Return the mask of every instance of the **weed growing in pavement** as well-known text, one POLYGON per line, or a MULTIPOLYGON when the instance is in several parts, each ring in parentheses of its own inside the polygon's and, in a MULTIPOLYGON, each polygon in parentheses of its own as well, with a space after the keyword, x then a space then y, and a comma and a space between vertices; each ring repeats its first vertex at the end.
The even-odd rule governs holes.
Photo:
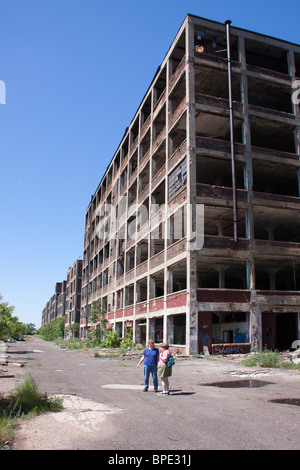
POLYGON ((290 362, 280 360, 280 356, 278 351, 272 351, 265 348, 263 350, 258 352, 252 357, 243 361, 243 365, 250 367, 256 367, 258 366, 268 368, 279 368, 296 369, 300 369, 300 365, 297 365, 290 362))
POLYGON ((0 398, 0 448, 4 446, 6 442, 11 441, 14 427, 22 419, 35 416, 36 415, 47 411, 56 412, 62 410, 62 399, 55 397, 48 397, 40 393, 34 380, 29 374, 25 379, 23 383, 18 386, 15 392, 7 397, 0 398))

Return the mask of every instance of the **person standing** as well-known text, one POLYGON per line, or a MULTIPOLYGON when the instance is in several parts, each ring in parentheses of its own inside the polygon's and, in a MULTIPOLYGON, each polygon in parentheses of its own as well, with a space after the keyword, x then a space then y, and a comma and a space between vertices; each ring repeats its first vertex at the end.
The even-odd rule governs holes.
POLYGON ((153 340, 148 340, 148 347, 143 351, 143 355, 138 364, 137 365, 137 369, 143 361, 144 363, 144 392, 148 391, 149 385, 149 380, 150 374, 152 374, 154 389, 156 393, 158 390, 158 379, 157 370, 158 364, 159 352, 157 348, 155 348, 155 344, 153 340))
POLYGON ((169 345, 168 343, 164 343, 161 345, 158 366, 158 374, 162 381, 162 385, 163 389, 159 394, 160 395, 165 395, 163 396, 169 395, 169 378, 172 374, 172 366, 167 366, 166 364, 171 355, 171 351, 169 349, 169 345))

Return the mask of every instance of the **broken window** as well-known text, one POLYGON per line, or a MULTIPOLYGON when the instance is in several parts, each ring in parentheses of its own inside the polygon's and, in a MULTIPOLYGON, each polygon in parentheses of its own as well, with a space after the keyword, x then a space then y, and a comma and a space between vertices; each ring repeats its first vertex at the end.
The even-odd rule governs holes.
POLYGON ((134 302, 134 286, 133 284, 125 288, 125 306, 128 306, 133 304, 134 302))
POLYGON ((173 322, 174 328, 174 344, 185 344, 186 342, 186 316, 187 315, 184 314, 180 315, 174 315, 174 324, 173 322))
POLYGON ((170 173, 169 178, 169 200, 177 194, 187 183, 187 167, 186 156, 175 169, 170 173))
MULTIPOLYGON (((224 32, 210 30, 210 29, 203 28, 195 30, 194 42, 195 48, 195 52, 198 54, 206 54, 215 56, 221 59, 225 59, 227 56, 227 42, 226 38, 225 25, 224 27, 224 32)), ((238 60, 237 38, 232 35, 231 38, 231 56, 232 60, 238 60)))
POLYGON ((156 214, 162 207, 165 203, 165 181, 164 181, 153 191, 152 196, 152 205, 151 212, 152 216, 156 214))
POLYGON ((136 283, 136 288, 137 302, 142 302, 147 301, 147 278, 144 278, 142 279, 136 283))

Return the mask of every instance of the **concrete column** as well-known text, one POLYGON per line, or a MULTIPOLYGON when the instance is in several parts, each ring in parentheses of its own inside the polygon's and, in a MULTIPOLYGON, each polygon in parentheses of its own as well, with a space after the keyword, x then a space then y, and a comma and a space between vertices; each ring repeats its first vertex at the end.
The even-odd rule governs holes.
POLYGON ((151 339, 155 340, 154 339, 155 335, 155 319, 151 318, 147 318, 146 335, 146 344, 148 344, 148 340, 151 339))
POLYGON ((168 317, 164 317, 164 339, 165 337, 167 338, 163 340, 171 344, 174 342, 174 316, 166 316, 168 317))
POLYGON ((167 278, 168 284, 167 293, 169 294, 173 292, 173 270, 172 268, 168 268, 168 272, 167 270, 168 276, 167 274, 168 280, 167 278))
POLYGON ((225 274, 227 270, 227 268, 222 266, 215 266, 215 268, 218 272, 219 276, 219 283, 218 287, 221 288, 225 288, 225 274))
POLYGON ((266 227, 265 227, 268 233, 268 240, 273 241, 274 239, 274 232, 276 227, 272 226, 268 226, 266 227))
POLYGON ((150 277, 150 299, 155 297, 155 290, 156 282, 155 277, 151 276, 150 277))
POLYGON ((241 84, 241 100, 243 108, 243 142, 245 146, 246 153, 245 182, 247 193, 246 233, 249 240, 249 256, 247 262, 247 285, 250 290, 251 301, 250 304, 250 336, 253 350, 258 350, 261 346, 261 316, 259 308, 255 300, 256 296, 255 285, 255 259, 254 255, 255 251, 254 226, 253 201, 253 178, 252 163, 251 140, 251 136, 248 99, 248 85, 247 78, 246 59, 244 38, 238 37, 238 48, 241 65, 240 86, 241 84))
POLYGON ((186 324, 186 354, 198 353, 198 313, 197 290, 197 251, 191 248, 192 244, 192 238, 196 231, 196 137, 195 114, 195 89, 194 66, 194 26, 192 22, 188 20, 186 28, 186 85, 187 115, 187 216, 187 290, 188 294, 187 299, 186 324))

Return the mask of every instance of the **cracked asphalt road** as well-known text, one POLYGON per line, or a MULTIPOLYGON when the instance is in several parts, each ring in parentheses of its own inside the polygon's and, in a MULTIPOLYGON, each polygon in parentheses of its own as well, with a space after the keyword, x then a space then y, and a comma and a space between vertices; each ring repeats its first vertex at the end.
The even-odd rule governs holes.
POLYGON ((5 372, 0 379, 0 394, 12 390, 29 372, 38 384, 39 392, 64 396, 64 412, 43 414, 18 426, 11 448, 17 450, 176 450, 250 450, 300 449, 299 423, 300 406, 271 403, 271 399, 300 397, 300 373, 294 370, 249 368, 244 366, 241 357, 232 358, 182 358, 177 360, 170 380, 171 395, 167 397, 157 395, 151 386, 147 393, 143 392, 143 368, 135 369, 139 358, 98 358, 90 351, 62 349, 53 343, 46 342, 35 336, 28 341, 10 344, 7 351, 8 367, 1 367, 5 372), (249 378, 267 381, 267 385, 262 387, 222 388, 206 385, 220 381, 240 380, 249 378), (24 362, 24 367, 17 366, 24 362), (4 375, 15 377, 4 378, 4 375))

